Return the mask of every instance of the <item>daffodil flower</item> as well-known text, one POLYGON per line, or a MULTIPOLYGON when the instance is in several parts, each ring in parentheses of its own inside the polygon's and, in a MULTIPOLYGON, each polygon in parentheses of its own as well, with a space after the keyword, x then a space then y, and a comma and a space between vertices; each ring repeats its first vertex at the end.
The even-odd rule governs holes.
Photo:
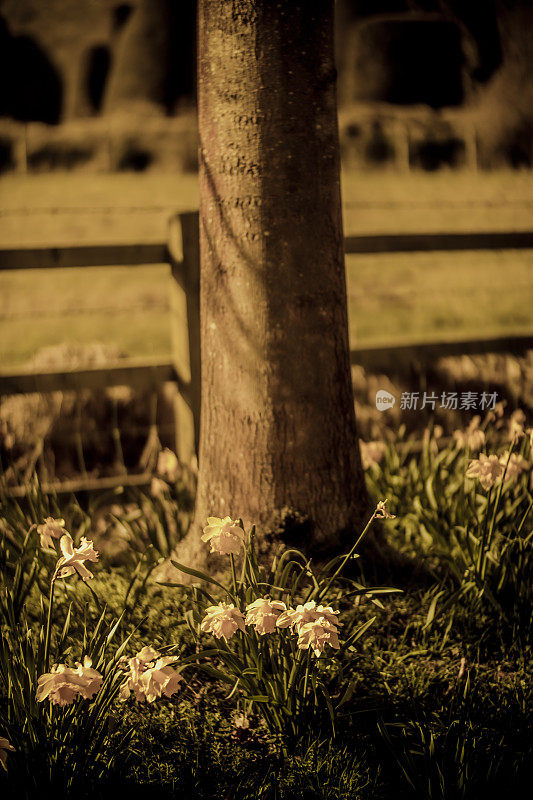
POLYGON ((233 520, 228 516, 224 518, 209 517, 207 520, 208 524, 203 530, 202 541, 206 542, 210 542, 211 548, 210 552, 226 555, 231 554, 238 555, 244 543, 245 533, 238 521, 233 520))
POLYGON ((487 456, 482 453, 479 458, 471 460, 468 469, 466 473, 466 477, 471 478, 478 478, 482 486, 487 492, 494 484, 498 480, 503 476, 504 471, 504 467, 501 463, 496 455, 487 456))
POLYGON ((478 450, 485 444, 486 439, 485 434, 480 428, 480 419, 479 415, 476 415, 469 424, 466 430, 457 430, 453 433, 453 437, 457 444, 457 448, 464 449, 468 448, 473 451, 478 450))
POLYGON ((92 542, 82 536, 80 547, 74 549, 72 539, 68 536, 63 536, 60 541, 60 548, 63 555, 58 562, 56 568, 57 577, 62 578, 68 577, 76 572, 84 580, 94 578, 93 574, 88 570, 84 563, 85 561, 94 562, 98 561, 98 553, 94 550, 92 542))
POLYGON ((302 625, 299 630, 297 647, 302 650, 312 648, 316 656, 320 656, 324 650, 326 644, 335 649, 339 649, 338 632, 337 628, 324 617, 320 617, 315 620, 302 625))
POLYGON ((15 748, 9 743, 8 739, 4 737, 0 737, 0 762, 5 770, 7 771, 7 766, 6 764, 8 751, 14 752, 15 748))
POLYGON ((287 610, 284 602, 280 601, 274 601, 267 598, 261 598, 246 606, 246 612, 245 625, 254 625, 257 633, 261 635, 274 633, 276 629, 276 622, 282 612, 287 610))
POLYGON ((159 475, 166 480, 173 483, 180 477, 181 469, 178 458, 174 452, 167 448, 166 448, 159 453, 156 470, 159 475))
POLYGON ((178 661, 178 657, 168 656, 161 656, 159 652, 148 646, 141 649, 136 656, 127 660, 128 669, 125 681, 120 688, 120 699, 124 701, 129 697, 132 690, 137 701, 151 703, 163 695, 169 697, 176 692, 182 679, 180 674, 174 669, 170 665, 178 661))
POLYGON ((513 452, 508 458, 506 454, 500 458, 500 463, 505 471, 505 479, 513 479, 529 469, 531 465, 524 457, 513 452))
POLYGON ((56 519, 52 517, 49 517, 45 519, 43 524, 37 526, 37 532, 40 537, 40 542, 42 547, 53 547, 53 539, 60 539, 64 536, 71 536, 65 528, 65 520, 60 518, 56 519))
POLYGON ((508 434, 510 442, 511 441, 522 438, 525 434, 524 426, 526 421, 526 416, 522 409, 516 409, 511 415, 509 421, 509 429, 508 434))
POLYGON ((245 631, 244 616, 241 611, 232 604, 227 604, 222 602, 215 606, 211 606, 206 609, 206 615, 201 624, 201 630, 207 633, 211 633, 218 638, 223 638, 227 641, 233 637, 237 630, 245 631))
POLYGON ((100 672, 91 668, 91 659, 85 656, 83 664, 77 663, 76 670, 64 664, 55 665, 49 673, 43 673, 38 679, 38 685, 36 696, 38 703, 48 699, 54 704, 61 706, 70 705, 79 694, 85 699, 91 699, 99 690, 103 681, 103 677, 100 672))
POLYGON ((380 519, 394 519, 397 517, 390 513, 386 507, 387 500, 377 502, 375 514, 375 518, 380 519))
POLYGON ((378 465, 384 456, 386 449, 385 443, 380 441, 375 441, 365 442, 360 439, 359 444, 363 469, 367 469, 374 465, 378 465))
POLYGON ((276 623, 277 627, 284 628, 289 627, 298 633, 304 624, 315 621, 320 618, 324 618, 330 624, 337 626, 341 624, 337 619, 338 611, 334 611, 331 607, 325 607, 321 605, 317 605, 315 601, 310 601, 302 605, 298 605, 296 609, 288 609, 279 616, 276 623))

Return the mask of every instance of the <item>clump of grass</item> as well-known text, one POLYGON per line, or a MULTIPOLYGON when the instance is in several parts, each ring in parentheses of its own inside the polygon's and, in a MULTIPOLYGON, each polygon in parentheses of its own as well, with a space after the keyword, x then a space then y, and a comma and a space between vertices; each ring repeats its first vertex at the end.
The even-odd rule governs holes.
POLYGON ((424 560, 435 575, 435 582, 427 596, 426 629, 438 620, 445 621, 444 638, 448 637, 457 616, 469 617, 474 625, 482 618, 489 628, 484 635, 494 634, 504 647, 530 650, 532 645, 533 613, 530 600, 533 583, 533 498, 530 486, 532 452, 527 435, 511 441, 501 438, 501 431, 493 431, 488 418, 480 429, 484 439, 483 450, 498 457, 502 466, 500 479, 488 491, 467 476, 468 465, 477 459, 479 447, 472 453, 460 444, 460 435, 447 446, 441 448, 437 438, 427 433, 420 453, 402 451, 397 442, 390 441, 384 449, 383 460, 369 467, 368 478, 372 489, 378 497, 386 493, 392 497, 391 508, 399 515, 393 536, 397 545, 424 560), (522 465, 517 475, 511 473, 511 465, 516 457, 522 465))
MULTIPOLYGON (((377 497, 388 496, 397 519, 388 523, 394 545, 427 564, 431 585, 410 585, 402 595, 390 595, 381 606, 369 603, 362 593, 352 597, 338 590, 343 619, 349 628, 376 620, 354 650, 344 653, 342 668, 353 678, 349 696, 338 712, 335 737, 326 724, 314 725, 307 740, 280 762, 278 741, 254 713, 247 714, 248 728, 235 724, 243 709, 236 690, 232 697, 216 676, 190 671, 185 692, 148 708, 127 702, 109 733, 105 753, 116 756, 112 768, 84 787, 94 797, 108 798, 125 789, 132 795, 170 798, 179 793, 205 798, 344 798, 351 800, 400 800, 415 797, 425 800, 476 800, 512 792, 517 798, 526 797, 531 784, 533 675, 531 664, 531 491, 528 471, 493 486, 491 492, 465 477, 469 462, 476 455, 429 430, 418 453, 402 447, 401 436, 386 442, 382 459, 367 469, 368 484, 377 497), (114 747, 128 731, 133 731, 127 752, 114 747)), ((114 496, 113 524, 125 526, 128 555, 120 566, 98 570, 92 585, 96 594, 107 598, 109 616, 124 614, 132 649, 150 640, 159 650, 176 644, 184 657, 196 655, 196 642, 184 619, 188 601, 183 591, 155 584, 152 568, 167 552, 166 538, 148 534, 140 522, 147 514, 177 514, 180 498, 171 487, 162 500, 165 508, 149 510, 145 496, 130 495, 122 508, 114 496)), ((35 542, 25 540, 27 529, 49 515, 63 516, 78 536, 89 530, 99 504, 64 502, 44 496, 35 484, 26 505, 10 500, 3 504, 1 579, 13 589, 19 611, 37 632, 40 617, 39 586, 49 580, 51 566, 42 561, 34 577, 35 542)), ((92 594, 83 588, 57 597, 61 600, 54 624, 63 628, 67 598, 72 605, 70 634, 75 641, 83 637, 83 624, 94 625, 100 612, 92 594), (85 606, 85 618, 74 612, 85 606)), ((486 438, 481 450, 503 456, 511 449, 506 425, 488 421, 481 425, 486 438)), ((527 463, 532 461, 529 439, 522 436, 512 447, 527 463)), ((335 673, 324 672, 322 677, 335 703, 335 673)), ((12 789, 8 772, 0 777, 0 788, 12 789)))

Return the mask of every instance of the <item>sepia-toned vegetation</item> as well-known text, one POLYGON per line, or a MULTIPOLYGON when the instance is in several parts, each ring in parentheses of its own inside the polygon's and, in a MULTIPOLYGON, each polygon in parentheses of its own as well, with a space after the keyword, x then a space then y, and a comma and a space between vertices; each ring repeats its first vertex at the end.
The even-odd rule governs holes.
POLYGON ((15 750, 3 749, 7 769, 0 777, 0 786, 32 798, 28 775, 39 784, 39 791, 79 797, 108 797, 118 788, 162 798, 186 791, 197 797, 361 798, 490 798, 504 788, 525 799, 531 775, 531 584, 533 576, 531 466, 531 434, 520 415, 502 416, 499 408, 443 445, 438 431, 426 430, 422 452, 410 453, 403 447, 401 430, 365 459, 370 488, 381 516, 396 547, 425 566, 417 578, 391 590, 371 588, 377 577, 372 563, 358 557, 343 578, 349 552, 325 566, 282 549, 272 569, 255 561, 253 541, 235 520, 210 519, 202 545, 220 554, 217 580, 166 560, 176 538, 167 521, 187 509, 186 490, 170 452, 158 460, 159 475, 150 490, 78 501, 45 496, 33 480, 26 501, 17 501, 2 493, 1 601, 2 647, 0 651, 0 734, 15 750), (112 566, 114 555, 106 543, 118 536, 125 542, 120 566, 112 566), (301 650, 310 635, 313 649, 301 650), (277 645, 281 653, 271 673, 277 645), (488 453, 493 469, 483 468, 488 453))

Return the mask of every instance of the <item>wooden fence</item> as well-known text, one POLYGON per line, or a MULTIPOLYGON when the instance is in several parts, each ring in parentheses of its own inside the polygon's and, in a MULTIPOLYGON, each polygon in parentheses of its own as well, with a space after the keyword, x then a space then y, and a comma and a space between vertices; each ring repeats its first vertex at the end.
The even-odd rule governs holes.
MULTIPOLYGON (((165 243, 91 246, 0 249, 0 270, 126 265, 130 266, 167 263, 171 271, 171 299, 172 355, 170 360, 150 359, 123 359, 105 367, 35 372, 30 369, 0 370, 0 395, 37 392, 72 391, 126 385, 136 388, 157 388, 162 382, 171 381, 177 385, 175 404, 176 449, 180 458, 187 464, 198 445, 200 410, 199 245, 199 212, 189 212, 170 218, 168 238, 165 243)), ((361 235, 345 237, 346 254, 533 248, 533 232, 487 232, 428 234, 361 235)), ((522 353, 533 348, 533 330, 530 335, 462 340, 450 340, 426 343, 415 342, 351 349, 351 362, 367 367, 381 368, 393 358, 396 363, 432 360, 441 356, 498 352, 522 353)))

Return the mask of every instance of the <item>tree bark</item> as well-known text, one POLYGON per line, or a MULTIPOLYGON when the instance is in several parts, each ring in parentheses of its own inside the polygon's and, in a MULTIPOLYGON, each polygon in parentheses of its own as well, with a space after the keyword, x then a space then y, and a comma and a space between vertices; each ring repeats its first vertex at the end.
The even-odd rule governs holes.
POLYGON ((113 62, 104 100, 104 110, 106 114, 118 112, 143 113, 149 111, 162 114, 168 109, 168 78, 170 54, 169 0, 140 0, 119 35, 113 56, 113 62))
POLYGON ((190 559, 206 549, 197 536, 208 515, 242 517, 246 526, 256 522, 266 548, 279 537, 313 552, 333 549, 361 528, 370 511, 359 454, 350 368, 340 189, 340 171, 333 46, 333 0, 200 0, 198 93, 200 144, 200 195, 202 398, 198 488, 195 521, 184 549, 190 559))

